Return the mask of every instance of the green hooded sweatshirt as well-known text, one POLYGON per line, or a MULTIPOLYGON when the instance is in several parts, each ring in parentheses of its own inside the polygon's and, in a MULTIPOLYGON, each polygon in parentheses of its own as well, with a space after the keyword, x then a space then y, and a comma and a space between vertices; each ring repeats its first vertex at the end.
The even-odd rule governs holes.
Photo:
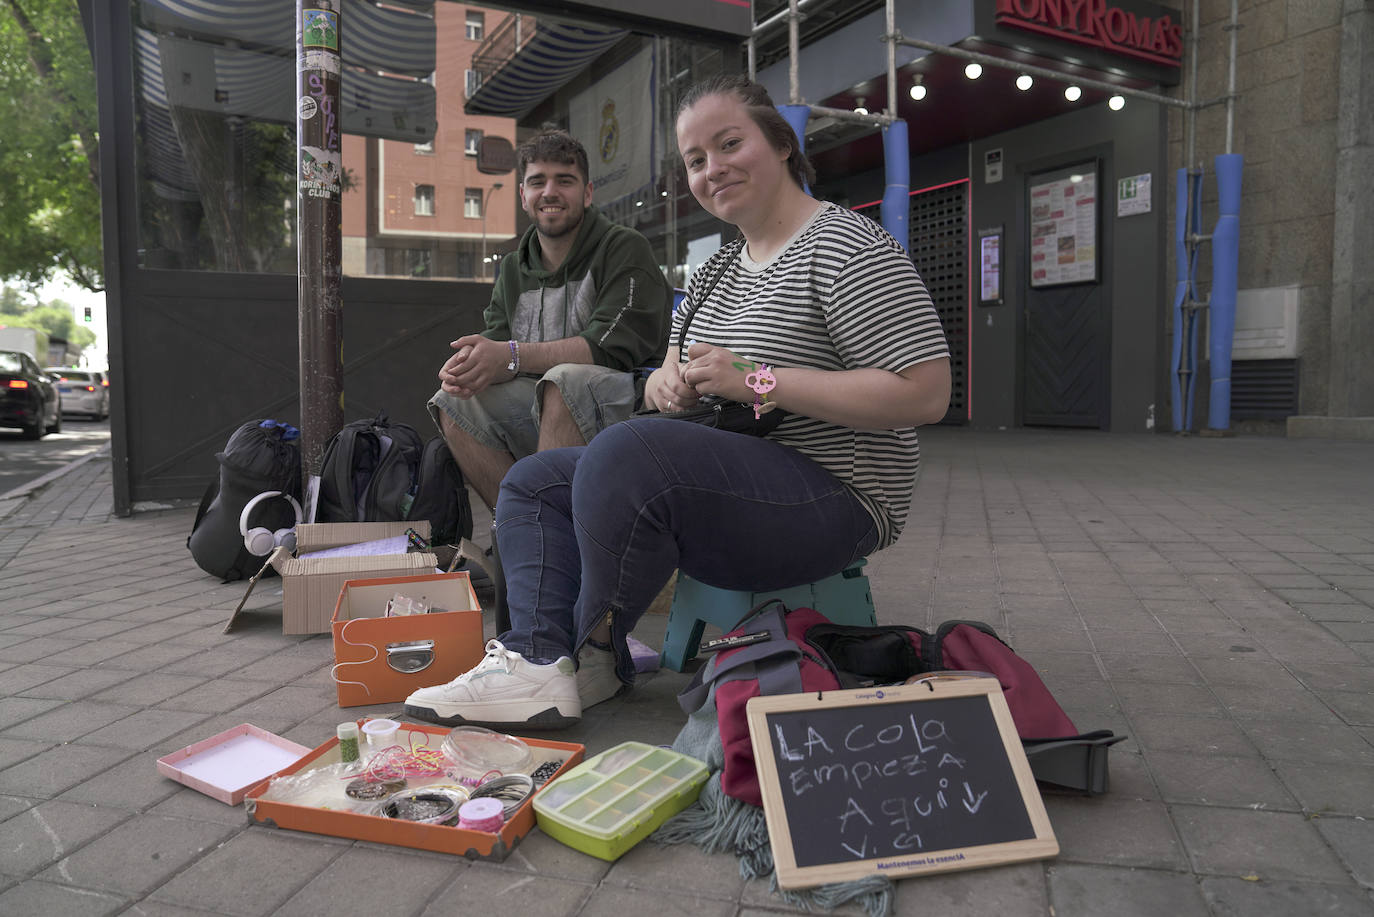
POLYGON ((672 293, 645 238, 634 230, 611 222, 594 205, 588 207, 569 255, 555 271, 543 269, 534 226, 525 232, 517 249, 504 257, 490 303, 485 312, 486 338, 538 343, 580 336, 588 341, 595 364, 625 371, 661 360, 666 352, 668 331, 671 321, 672 293))

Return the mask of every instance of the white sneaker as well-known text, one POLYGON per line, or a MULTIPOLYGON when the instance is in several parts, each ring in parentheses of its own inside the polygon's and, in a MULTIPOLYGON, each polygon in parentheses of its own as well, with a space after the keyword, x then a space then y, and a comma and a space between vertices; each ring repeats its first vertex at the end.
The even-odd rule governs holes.
POLYGON ((587 642, 578 653, 578 667, 576 673, 577 690, 584 710, 611 698, 628 688, 616 675, 614 653, 608 649, 601 649, 587 642))
POLYGON ((565 656, 552 663, 540 665, 526 661, 520 653, 506 649, 502 643, 493 639, 486 644, 486 656, 477 666, 446 684, 416 690, 405 701, 405 713, 415 718, 450 726, 474 723, 498 727, 561 728, 575 724, 580 718, 582 708, 572 659, 565 656))

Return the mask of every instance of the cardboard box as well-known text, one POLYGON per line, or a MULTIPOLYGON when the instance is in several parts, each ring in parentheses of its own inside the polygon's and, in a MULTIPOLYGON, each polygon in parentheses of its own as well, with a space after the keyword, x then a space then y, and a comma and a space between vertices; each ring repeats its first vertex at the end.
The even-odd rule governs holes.
MULTIPOLYGON (((264 780, 249 791, 246 802, 251 819, 270 826, 464 856, 473 859, 503 860, 536 825, 531 796, 495 833, 480 832, 441 825, 430 825, 375 816, 262 799, 271 781, 264 780)), ((549 783, 582 761, 585 750, 583 745, 520 737, 532 748, 536 762, 563 759, 562 764, 549 783)), ((337 737, 332 737, 282 774, 294 774, 338 762, 337 737)), ((406 745, 412 741, 437 749, 449 730, 444 727, 402 724, 400 743, 406 745)))
POLYGON ((309 753, 310 749, 249 724, 245 723, 158 759, 156 765, 158 772, 226 804, 237 805, 243 800, 248 790, 261 781, 290 766, 309 753))
POLYGON ((334 677, 341 707, 399 702, 419 688, 448 682, 480 662, 484 654, 482 614, 467 572, 349 580, 341 587, 332 620, 333 643, 335 660, 334 677), (408 616, 384 617, 387 602, 397 593, 447 611, 408 616))
POLYGON ((403 535, 411 527, 427 539, 430 525, 426 519, 413 522, 366 523, 318 523, 297 525, 297 556, 275 559, 273 564, 283 581, 283 633, 288 635, 326 633, 331 630, 331 619, 342 586, 347 580, 373 577, 400 576, 433 573, 437 565, 436 555, 429 553, 406 553, 345 557, 311 557, 312 552, 403 535))

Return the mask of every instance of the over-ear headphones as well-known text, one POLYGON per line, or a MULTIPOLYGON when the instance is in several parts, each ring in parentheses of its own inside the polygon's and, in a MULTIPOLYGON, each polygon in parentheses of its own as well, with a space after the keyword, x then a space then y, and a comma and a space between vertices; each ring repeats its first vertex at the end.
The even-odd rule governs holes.
POLYGON ((244 546, 253 556, 265 556, 271 553, 276 546, 283 546, 294 553, 296 546, 296 535, 294 526, 302 521, 303 514, 300 505, 291 495, 278 491, 266 491, 252 498, 243 509, 240 519, 240 531, 244 538, 244 546), (295 521, 292 526, 274 531, 264 527, 248 528, 248 520, 251 512, 260 502, 280 496, 289 502, 294 512, 295 521))

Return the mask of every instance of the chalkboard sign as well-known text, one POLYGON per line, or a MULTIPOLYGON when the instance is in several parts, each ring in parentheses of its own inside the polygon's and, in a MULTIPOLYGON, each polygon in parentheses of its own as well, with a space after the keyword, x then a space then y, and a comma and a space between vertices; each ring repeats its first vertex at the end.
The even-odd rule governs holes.
POLYGON ((758 697, 748 701, 747 714, 779 884, 782 888, 801 888, 876 874, 892 876, 965 869, 1054 856, 1059 850, 998 681, 984 677, 939 677, 915 684, 857 690, 758 697))

